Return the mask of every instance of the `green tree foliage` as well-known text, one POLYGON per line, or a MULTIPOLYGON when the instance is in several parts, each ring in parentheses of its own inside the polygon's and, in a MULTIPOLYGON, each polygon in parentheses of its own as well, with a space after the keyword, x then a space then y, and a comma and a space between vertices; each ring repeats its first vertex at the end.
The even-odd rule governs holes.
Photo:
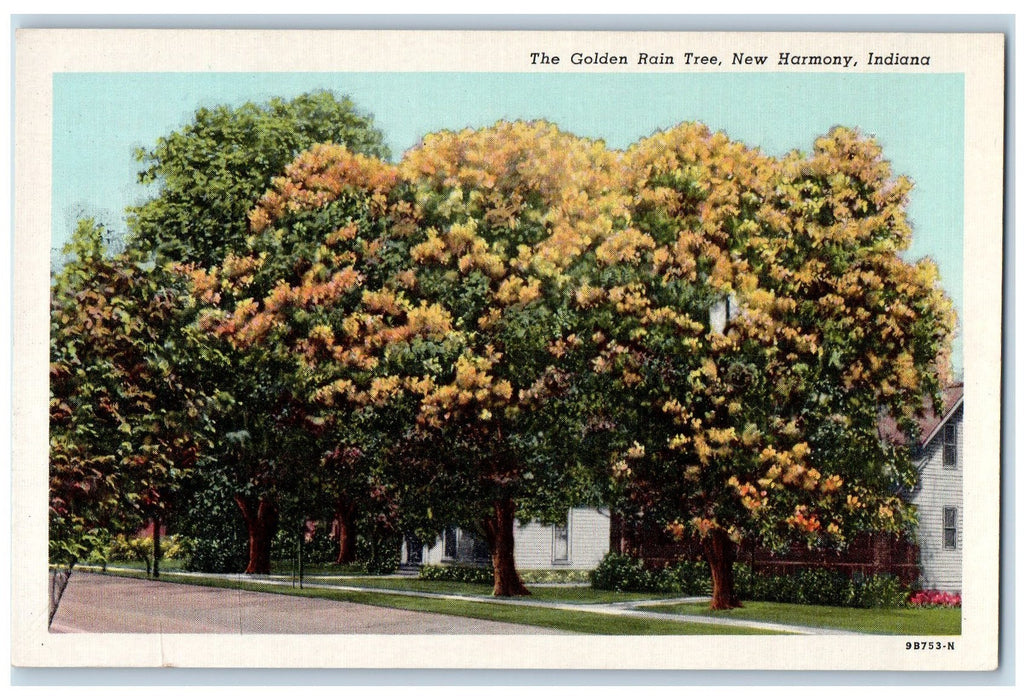
POLYGON ((137 159, 145 166, 138 176, 141 183, 157 185, 157 195, 140 206, 130 209, 131 243, 173 261, 199 264, 203 267, 219 264, 228 252, 242 249, 247 233, 247 214, 257 199, 298 153, 316 143, 346 144, 353 151, 387 158, 380 133, 372 126, 370 117, 361 115, 350 100, 323 90, 302 95, 288 101, 276 98, 263 105, 247 103, 239 107, 222 106, 198 109, 191 123, 159 140, 153 149, 137 151, 137 159))
POLYGON ((163 521, 171 508, 181 480, 190 472, 206 444, 207 406, 204 396, 197 391, 190 368, 202 347, 183 321, 176 279, 150 268, 129 252, 109 257, 104 250, 102 228, 87 220, 81 222, 65 252, 71 259, 53 281, 51 292, 50 369, 50 538, 52 562, 70 567, 90 550, 102 528, 125 532, 147 521, 163 521))

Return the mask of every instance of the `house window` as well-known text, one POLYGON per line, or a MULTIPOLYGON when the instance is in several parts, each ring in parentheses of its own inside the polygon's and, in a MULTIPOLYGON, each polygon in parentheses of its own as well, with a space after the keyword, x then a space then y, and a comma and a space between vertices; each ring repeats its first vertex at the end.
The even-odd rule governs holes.
POLYGON ((944 426, 943 435, 943 464, 944 468, 953 469, 957 467, 957 432, 955 422, 950 422, 944 426))
POLYGON ((943 510, 943 545, 945 549, 957 549, 957 508, 953 507, 945 507, 943 510))
POLYGON ((569 560, 569 518, 566 524, 553 525, 553 534, 552 559, 553 563, 567 563, 569 560))
POLYGON ((490 559, 490 552, 486 542, 477 538, 458 527, 448 526, 444 533, 444 541, 443 560, 448 561, 466 563, 484 563, 490 559))
POLYGON ((465 539, 461 541, 461 559, 475 563, 481 563, 488 562, 491 558, 490 550, 486 541, 461 531, 465 539))

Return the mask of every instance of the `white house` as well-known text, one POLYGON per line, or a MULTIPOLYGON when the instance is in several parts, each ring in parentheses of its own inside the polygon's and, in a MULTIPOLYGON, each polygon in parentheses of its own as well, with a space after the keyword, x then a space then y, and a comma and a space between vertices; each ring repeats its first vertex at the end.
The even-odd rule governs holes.
POLYGON ((931 412, 920 422, 921 434, 919 445, 913 450, 913 457, 919 469, 919 482, 910 499, 917 508, 919 523, 917 540, 922 589, 960 592, 962 585, 963 509, 962 487, 965 464, 963 446, 963 386, 959 384, 948 388, 944 393, 944 405, 941 416, 931 412))
MULTIPOLYGON (((556 569, 587 570, 594 569, 609 550, 610 534, 610 515, 608 509, 579 507, 568 510, 566 524, 544 525, 538 522, 517 523, 514 532, 514 557, 518 570, 556 569)), ((456 527, 449 527, 437 541, 428 545, 408 537, 404 539, 401 560, 402 565, 439 564, 485 564, 489 562, 488 546, 471 533, 456 527)))

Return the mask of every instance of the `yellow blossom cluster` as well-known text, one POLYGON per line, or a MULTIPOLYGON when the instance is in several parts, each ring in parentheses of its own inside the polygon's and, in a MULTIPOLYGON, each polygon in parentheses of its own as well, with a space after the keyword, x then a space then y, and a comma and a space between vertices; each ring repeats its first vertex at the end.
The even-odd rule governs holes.
POLYGON ((589 308, 605 298, 606 294, 605 290, 597 286, 592 286, 585 282, 577 291, 575 297, 577 305, 583 309, 589 308))
POLYGON ((806 442, 799 442, 787 450, 778 450, 772 446, 764 447, 759 456, 759 462, 766 466, 765 476, 757 482, 765 488, 781 488, 785 486, 795 486, 806 491, 813 491, 819 487, 822 474, 816 469, 806 464, 811 450, 806 442))
POLYGON ((788 517, 785 522, 798 530, 808 533, 814 533, 819 532, 822 526, 819 518, 815 513, 811 513, 808 507, 804 505, 798 505, 795 509, 791 516, 788 517))
MULTIPOLYGON (((518 230, 528 226, 545 233, 520 246, 509 262, 515 269, 543 276, 558 276, 579 254, 600 243, 614 232, 613 217, 626 213, 626 197, 616 186, 615 155, 600 143, 568 135, 547 122, 501 122, 487 129, 435 133, 424 138, 422 144, 408 152, 399 167, 404 178, 414 184, 418 205, 435 207, 434 198, 447 191, 449 195, 436 211, 456 223, 456 228, 463 225, 518 230)), ((479 249, 457 253, 465 269, 486 269, 494 279, 503 273, 488 255, 499 255, 495 250, 479 249)), ((445 251, 436 240, 429 239, 414 249, 415 260, 444 262, 445 251)), ((456 240, 442 241, 457 249, 456 240)))
POLYGON ((748 510, 754 513, 766 506, 767 490, 760 490, 752 484, 746 482, 742 483, 736 476, 731 476, 728 480, 727 485, 733 487, 737 493, 743 506, 748 510))
POLYGON ((471 410, 480 417, 483 411, 487 409, 489 418, 495 409, 507 406, 513 395, 513 388, 509 381, 496 378, 489 372, 502 355, 489 349, 488 355, 475 357, 465 354, 458 359, 454 367, 455 375, 451 383, 423 385, 427 392, 423 397, 419 420, 430 425, 440 425, 451 417, 456 410, 471 410))
POLYGON ((368 193, 379 214, 383 214, 387 195, 398 182, 397 168, 375 158, 352 153, 342 146, 334 144, 320 144, 312 147, 298 156, 286 169, 284 176, 274 179, 272 189, 261 198, 249 216, 251 230, 259 233, 281 218, 285 212, 315 209, 335 200, 343 191, 350 190, 368 193))
POLYGON ((623 314, 641 314, 649 307, 651 302, 647 297, 643 286, 632 282, 632 284, 615 286, 608 290, 607 295, 608 300, 613 303, 616 310, 623 314))
POLYGON ((639 262, 642 251, 655 248, 655 242, 650 236, 632 228, 628 228, 608 235, 596 249, 596 259, 600 265, 609 265, 626 262, 639 262))

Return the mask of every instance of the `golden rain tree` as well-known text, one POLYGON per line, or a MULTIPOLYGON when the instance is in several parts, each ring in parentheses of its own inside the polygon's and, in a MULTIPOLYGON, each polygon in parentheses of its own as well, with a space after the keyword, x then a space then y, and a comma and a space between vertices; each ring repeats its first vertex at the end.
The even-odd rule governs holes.
POLYGON ((630 253, 598 256, 594 278, 577 290, 578 305, 589 310, 603 346, 592 364, 607 383, 610 400, 620 406, 618 422, 626 437, 611 466, 623 513, 662 525, 678 538, 697 538, 712 572, 714 610, 738 606, 731 569, 738 541, 750 537, 775 547, 802 540, 812 547, 839 547, 860 530, 901 531, 915 516, 897 494, 916 480, 907 455, 881 440, 877 426, 882 413, 891 413, 910 431, 925 396, 936 398, 946 375, 954 316, 931 261, 908 262, 902 258, 912 235, 905 215, 909 182, 893 176, 876 143, 841 127, 816 141, 813 154, 773 159, 697 124, 684 124, 636 143, 624 156, 624 183, 633 198, 630 253))
POLYGON ((495 595, 527 595, 514 562, 514 524, 517 517, 564 518, 569 507, 595 498, 579 451, 580 425, 573 395, 574 377, 583 370, 577 313, 572 302, 576 276, 590 251, 603 244, 626 214, 625 200, 614 179, 615 157, 602 143, 572 136, 545 122, 501 122, 489 128, 432 134, 405 155, 399 167, 411 190, 420 220, 407 271, 410 299, 443 310, 450 336, 459 342, 420 353, 425 359, 406 385, 421 398, 416 430, 434 455, 448 455, 444 497, 426 500, 447 503, 450 515, 478 530, 488 544, 492 559, 495 595))
MULTIPOLYGON (((238 449, 235 499, 246 523, 250 542, 249 572, 267 572, 270 546, 284 499, 291 498, 298 510, 310 509, 330 491, 340 532, 339 561, 353 560, 353 518, 358 503, 365 506, 377 490, 367 455, 380 448, 371 413, 388 402, 395 380, 382 373, 377 350, 394 338, 392 316, 398 309, 380 303, 391 279, 394 251, 386 239, 407 230, 410 206, 389 200, 398 178, 394 168, 371 156, 355 155, 341 145, 318 145, 297 157, 250 212, 250 233, 244 250, 228 254, 221 265, 210 269, 187 267, 196 297, 205 307, 199 323, 236 355, 232 365, 247 370, 248 382, 262 389, 264 402, 258 406, 243 406, 246 443, 258 439, 268 444, 238 449)), ((304 519, 314 513, 298 513, 304 519)))

